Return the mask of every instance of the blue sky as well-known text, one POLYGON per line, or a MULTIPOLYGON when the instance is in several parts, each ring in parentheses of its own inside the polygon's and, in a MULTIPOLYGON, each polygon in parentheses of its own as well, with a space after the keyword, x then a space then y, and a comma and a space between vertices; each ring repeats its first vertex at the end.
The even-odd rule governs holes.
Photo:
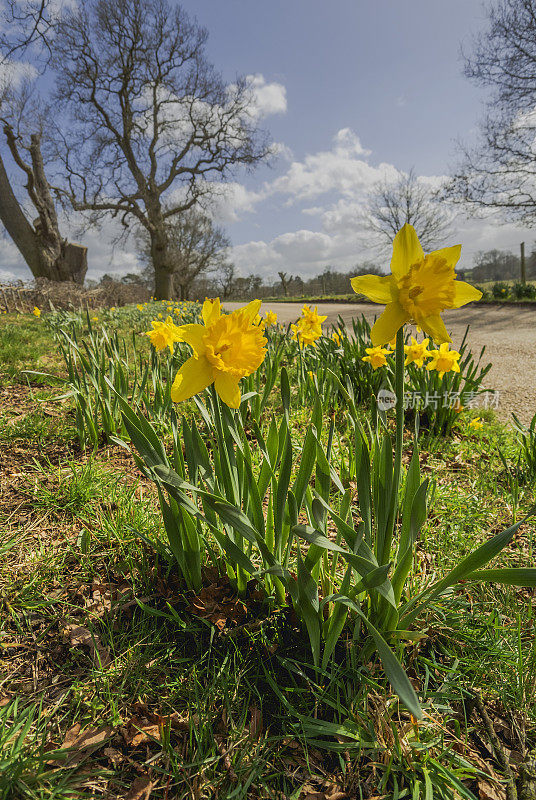
MULTIPOLYGON (((481 0, 251 0, 184 0, 181 5, 209 30, 208 56, 230 82, 238 74, 250 75, 257 90, 260 122, 277 144, 279 153, 271 168, 263 167, 250 176, 238 175, 217 212, 232 238, 234 258, 241 274, 255 272, 271 277, 280 269, 305 276, 314 274, 328 264, 344 270, 373 255, 359 217, 367 192, 377 180, 414 167, 418 175, 435 185, 456 161, 455 139, 472 140, 482 108, 483 92, 463 78, 460 45, 485 26, 485 5, 481 0)), ((457 220, 454 238, 463 243, 463 265, 470 267, 475 251, 497 247, 516 249, 523 238, 531 242, 527 232, 510 225, 499 227, 496 220, 457 220)), ((91 276, 111 271, 125 272, 136 268, 135 249, 128 246, 110 257, 105 235, 87 235, 91 276)), ((0 267, 22 275, 13 247, 0 240, 0 267)))

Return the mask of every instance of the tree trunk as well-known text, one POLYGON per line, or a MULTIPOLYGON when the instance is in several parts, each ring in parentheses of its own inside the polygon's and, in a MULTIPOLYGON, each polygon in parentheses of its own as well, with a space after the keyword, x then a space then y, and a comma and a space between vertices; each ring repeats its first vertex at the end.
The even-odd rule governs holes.
POLYGON ((41 259, 34 229, 24 214, 13 192, 3 161, 0 155, 0 218, 6 229, 31 271, 34 277, 47 277, 42 271, 41 259))
POLYGON ((156 300, 171 300, 173 297, 173 279, 174 269, 172 261, 170 257, 167 237, 160 231, 164 224, 162 219, 161 225, 157 223, 155 232, 151 234, 151 256, 155 273, 155 288, 154 295, 156 300))
POLYGON ((172 299, 173 293, 173 273, 157 269, 155 264, 155 300, 168 300, 172 299))
POLYGON ((49 187, 45 177, 38 137, 32 137, 31 151, 33 166, 32 170, 24 164, 25 171, 32 182, 30 198, 40 214, 33 226, 27 219, 12 189, 3 161, 0 155, 0 219, 35 278, 43 277, 55 282, 68 281, 83 284, 87 269, 87 248, 62 239, 59 230, 57 218, 49 187))

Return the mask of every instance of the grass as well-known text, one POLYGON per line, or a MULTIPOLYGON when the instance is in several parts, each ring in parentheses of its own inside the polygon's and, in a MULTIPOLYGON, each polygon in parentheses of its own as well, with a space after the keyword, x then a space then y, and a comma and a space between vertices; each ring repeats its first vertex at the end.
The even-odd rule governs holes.
MULTIPOLYGON (((474 692, 479 691, 503 745, 520 761, 536 746, 534 596, 529 590, 467 585, 456 594, 456 607, 438 602, 428 618, 425 637, 406 646, 405 658, 413 682, 426 697, 426 718, 418 725, 408 718, 375 665, 359 669, 352 640, 340 643, 333 666, 323 673, 313 671, 304 641, 291 614, 255 617, 231 593, 217 595, 209 589, 201 599, 185 593, 161 546, 164 536, 152 486, 141 476, 128 453, 115 445, 84 452, 76 442, 70 401, 54 401, 61 383, 51 378, 28 382, 21 373, 30 368, 63 375, 51 331, 34 318, 0 319, 1 410, 0 419, 0 518, 4 531, 0 551, 0 798, 135 797, 170 798, 368 798, 373 797, 442 798, 483 796, 486 781, 501 777, 501 765, 474 706, 474 692)), ((516 482, 505 470, 499 448, 513 465, 518 450, 514 434, 489 416, 482 432, 460 428, 453 438, 423 447, 422 467, 436 483, 434 507, 421 541, 415 579, 446 569, 490 533, 518 517, 536 501, 534 485, 516 482)), ((505 557, 513 563, 533 559, 534 525, 527 525, 505 557)), ((307 411, 294 412, 292 425, 303 426, 307 411)))

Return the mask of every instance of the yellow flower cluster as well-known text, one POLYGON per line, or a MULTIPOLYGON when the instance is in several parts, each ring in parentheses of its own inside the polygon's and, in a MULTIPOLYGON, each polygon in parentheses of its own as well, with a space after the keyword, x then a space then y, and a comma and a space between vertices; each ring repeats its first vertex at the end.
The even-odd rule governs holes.
POLYGON ((474 430, 479 430, 483 428, 484 424, 480 417, 477 417, 472 419, 469 423, 469 428, 473 429, 474 430))
POLYGON ((317 310, 317 305, 312 311, 306 303, 302 309, 302 314, 295 324, 291 325, 292 333, 292 338, 304 346, 316 346, 316 342, 322 335, 322 329, 321 324, 328 318, 325 316, 319 316, 317 310))
MULTIPOLYGON (((420 343, 412 336, 410 345, 404 345, 405 356, 405 366, 413 362, 419 367, 423 367, 425 360, 431 359, 425 368, 430 371, 436 369, 441 379, 446 372, 460 372, 460 367, 458 363, 461 354, 454 350, 450 350, 448 342, 441 344, 438 350, 428 350, 430 339, 426 338, 420 343)), ((370 348, 366 348, 366 355, 362 360, 371 364, 372 368, 375 370, 385 365, 391 350, 378 346, 370 348)), ((394 348, 394 344, 389 345, 394 348)))

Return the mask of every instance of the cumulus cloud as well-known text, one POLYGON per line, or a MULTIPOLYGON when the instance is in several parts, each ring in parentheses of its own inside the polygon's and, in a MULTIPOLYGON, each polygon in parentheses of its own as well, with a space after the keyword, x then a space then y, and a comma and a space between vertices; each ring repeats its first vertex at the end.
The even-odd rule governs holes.
POLYGON ((383 164, 374 167, 366 160, 371 152, 363 147, 358 136, 348 127, 337 132, 333 140, 333 147, 329 150, 306 155, 302 161, 293 161, 285 174, 273 181, 268 188, 268 193, 278 193, 288 195, 288 205, 304 200, 309 200, 333 192, 345 196, 363 195, 379 179, 393 176, 397 173, 393 165, 383 164))
POLYGON ((213 196, 209 206, 210 211, 215 220, 221 223, 230 223, 238 221, 245 213, 250 213, 254 211, 257 204, 264 199, 264 195, 263 191, 256 191, 250 190, 242 184, 237 182, 229 182, 221 185, 213 196))
POLYGON ((263 118, 272 115, 285 113, 287 110, 287 103, 286 88, 283 84, 276 82, 268 82, 261 73, 247 75, 246 79, 253 95, 254 107, 251 114, 257 118, 263 118))

